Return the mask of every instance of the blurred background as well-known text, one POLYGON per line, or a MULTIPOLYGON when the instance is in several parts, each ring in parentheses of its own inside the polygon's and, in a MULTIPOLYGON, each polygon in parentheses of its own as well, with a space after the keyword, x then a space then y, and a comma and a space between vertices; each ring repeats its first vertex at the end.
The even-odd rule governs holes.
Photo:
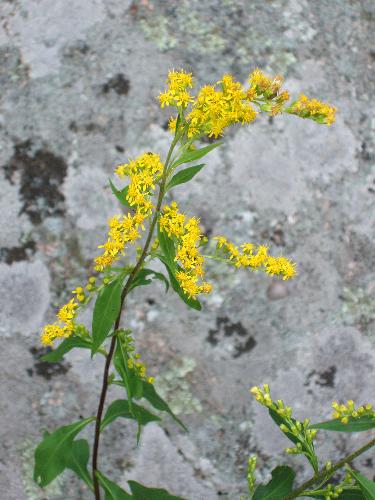
MULTIPOLYGON (((194 73, 198 85, 215 82, 227 71, 244 83, 254 68, 285 76, 285 87, 295 96, 302 92, 338 106, 337 122, 330 128, 291 116, 261 117, 250 127, 230 130, 223 146, 207 156, 207 167, 186 187, 175 188, 174 195, 184 211, 199 217, 207 235, 223 234, 239 244, 245 241, 268 244, 274 255, 288 255, 298 263, 298 278, 286 283, 260 274, 233 271, 216 263, 208 265, 208 278, 214 285, 214 292, 204 299, 203 313, 188 310, 174 293, 165 297, 162 283, 139 289, 129 299, 123 325, 133 329, 138 347, 160 392, 191 431, 183 433, 167 418, 160 426, 148 425, 136 450, 133 424, 117 420, 102 438, 101 468, 122 485, 132 478, 194 500, 235 499, 246 492, 246 464, 249 453, 259 454, 258 479, 268 479, 270 469, 283 460, 295 464, 303 479, 310 475, 303 460, 282 456, 288 443, 247 391, 251 386, 268 382, 276 399, 281 398, 294 407, 298 418, 309 416, 318 421, 330 417, 332 400, 374 401, 375 247, 374 91, 375 49, 375 1, 325 0, 176 0, 2 0, 0 7, 0 270, 1 414, 0 489, 3 500, 90 499, 90 494, 68 471, 43 492, 32 483, 33 451, 43 432, 95 413, 103 366, 102 358, 90 361, 88 352, 71 352, 62 363, 48 365, 40 360, 39 333, 44 323, 53 321, 56 310, 89 275, 98 245, 105 238, 107 218, 121 210, 106 181, 117 164, 126 162, 129 156, 150 150, 164 155, 171 139, 166 126, 170 112, 160 109, 155 97, 163 89, 168 69, 183 68, 194 73)), ((352 436, 320 433, 317 442, 322 458, 337 459, 367 440, 365 433, 352 436)), ((372 478, 375 462, 370 453, 357 460, 359 469, 372 478)), ((90 309, 84 319, 90 324, 90 309)))

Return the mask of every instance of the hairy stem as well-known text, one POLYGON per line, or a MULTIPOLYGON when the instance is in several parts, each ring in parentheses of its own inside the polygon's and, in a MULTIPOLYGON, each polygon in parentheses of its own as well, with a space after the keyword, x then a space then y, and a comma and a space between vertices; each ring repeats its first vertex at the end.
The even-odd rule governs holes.
MULTIPOLYGON (((165 191, 165 186, 167 175, 167 168, 169 164, 173 150, 177 142, 177 131, 170 147, 166 160, 160 185, 158 198, 156 208, 152 219, 150 225, 147 237, 141 254, 137 262, 127 280, 121 296, 121 304, 119 312, 114 325, 114 332, 118 329, 121 319, 122 311, 126 296, 129 292, 132 283, 137 273, 143 264, 147 254, 153 235, 154 231, 160 211, 165 191)), ((100 438, 100 430, 105 401, 108 388, 108 379, 109 371, 116 344, 116 336, 113 336, 111 342, 109 351, 106 360, 103 375, 103 379, 99 403, 96 418, 94 445, 93 449, 92 472, 95 500, 100 500, 101 496, 98 478, 96 473, 98 470, 98 457, 100 438)))
POLYGON ((284 498, 284 500, 289 500, 295 498, 302 495, 306 490, 312 487, 315 483, 320 482, 327 480, 331 477, 333 473, 340 469, 365 452, 375 445, 375 438, 349 455, 340 460, 329 469, 324 469, 316 474, 309 480, 304 483, 284 498))

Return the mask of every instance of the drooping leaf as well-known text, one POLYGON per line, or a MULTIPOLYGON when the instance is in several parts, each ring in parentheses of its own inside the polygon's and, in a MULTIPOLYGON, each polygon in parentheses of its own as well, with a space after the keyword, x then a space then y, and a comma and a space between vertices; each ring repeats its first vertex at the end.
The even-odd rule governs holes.
POLYGON ((160 397, 155 388, 154 385, 146 381, 142 381, 143 385, 143 397, 156 409, 163 412, 167 412, 185 431, 188 431, 186 427, 183 423, 172 411, 167 403, 160 397))
POLYGON ((161 421, 161 419, 144 408, 132 402, 132 412, 130 411, 129 404, 128 400, 116 400, 109 406, 105 415, 102 421, 101 427, 101 431, 110 423, 116 419, 120 417, 127 419, 132 419, 137 421, 139 425, 143 426, 150 422, 155 421, 161 421))
POLYGON ((72 336, 71 337, 64 339, 57 348, 43 356, 40 360, 52 363, 56 363, 62 360, 65 354, 74 348, 84 348, 91 349, 92 345, 92 342, 88 340, 83 340, 81 337, 72 336))
POLYGON ((130 407, 130 411, 132 411, 133 385, 131 383, 133 376, 133 372, 129 368, 127 363, 129 358, 124 348, 119 340, 117 340, 115 353, 114 358, 114 365, 116 369, 122 380, 123 386, 126 391, 130 407))
POLYGON ((143 268, 138 272, 131 285, 130 290, 138 286, 147 285, 153 282, 149 277, 151 275, 153 279, 157 279, 164 282, 166 286, 166 292, 168 291, 169 285, 168 279, 161 273, 155 271, 151 269, 143 268))
POLYGON ((177 266, 175 260, 176 253, 175 246, 173 239, 169 237, 165 231, 163 233, 160 229, 159 224, 157 229, 159 245, 164 257, 164 259, 168 264, 169 267, 173 272, 177 266))
POLYGON ((192 179, 205 165, 206 164, 200 164, 194 166, 188 167, 176 173, 169 182, 166 188, 166 192, 167 191, 176 186, 181 184, 186 183, 192 179))
POLYGON ((360 432, 369 430, 375 428, 375 417, 371 416, 356 417, 358 418, 349 417, 349 420, 347 424, 342 423, 340 419, 335 419, 314 424, 310 425, 310 428, 315 429, 321 429, 329 431, 344 432, 360 432))
POLYGON ((97 475, 100 483, 105 491, 105 500, 123 500, 134 499, 134 497, 125 491, 115 483, 111 481, 101 473, 97 471, 97 475))
POLYGON ((146 487, 134 481, 129 480, 128 483, 132 492, 134 500, 186 500, 181 497, 179 497, 172 495, 165 489, 153 488, 146 487))
POLYGON ((374 500, 375 498, 375 482, 374 482, 361 474, 352 470, 350 472, 352 476, 353 476, 361 490, 366 500, 374 500))
POLYGON ((70 456, 72 444, 75 437, 83 428, 95 419, 94 416, 66 426, 61 427, 52 433, 45 436, 43 440, 38 446, 35 451, 34 480, 42 487, 46 486, 58 476, 67 466, 67 458, 70 456))
POLYGON ((104 341, 113 326, 121 307, 121 295, 123 287, 123 281, 124 277, 122 274, 109 284, 104 287, 99 293, 95 303, 93 314, 92 331, 93 342, 92 349, 92 355, 96 352, 104 341))
POLYGON ((278 466, 271 472, 272 478, 267 485, 259 485, 256 489, 253 496, 253 500, 271 500, 282 499, 288 494, 292 491, 295 476, 295 472, 290 467, 286 466, 278 466))
POLYGON ((197 160, 208 154, 209 152, 223 144, 223 142, 216 142, 202 148, 191 151, 186 152, 179 158, 173 163, 173 168, 177 167, 179 165, 193 161, 197 160))
POLYGON ((175 275, 175 268, 170 266, 169 262, 163 255, 158 255, 159 260, 164 264, 168 273, 170 282, 173 289, 188 306, 196 310, 201 311, 202 307, 198 299, 189 298, 187 294, 183 290, 180 285, 175 275))
POLYGON ((109 179, 109 183, 112 191, 113 193, 123 206, 130 207, 130 205, 126 199, 126 196, 128 192, 129 186, 127 186, 121 190, 118 190, 114 185, 111 180, 112 179, 109 179))
POLYGON ((87 469, 89 458, 89 444, 85 439, 73 441, 70 448, 70 452, 66 459, 66 467, 72 470, 82 479, 83 479, 90 488, 93 489, 93 484, 91 476, 87 469))

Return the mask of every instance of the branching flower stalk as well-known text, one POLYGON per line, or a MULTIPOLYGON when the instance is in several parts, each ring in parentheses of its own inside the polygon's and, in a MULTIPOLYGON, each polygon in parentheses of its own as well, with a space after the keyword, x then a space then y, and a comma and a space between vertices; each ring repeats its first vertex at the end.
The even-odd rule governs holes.
MULTIPOLYGON (((92 357, 99 354, 105 357, 102 385, 98 407, 95 415, 62 427, 45 435, 35 452, 34 480, 42 487, 46 486, 66 469, 72 470, 94 494, 95 500, 101 500, 103 492, 106 500, 185 500, 162 489, 145 486, 134 481, 128 481, 129 493, 113 482, 99 470, 100 433, 116 419, 122 417, 135 421, 138 426, 136 438, 138 444, 143 426, 161 420, 157 413, 168 413, 183 430, 187 429, 159 394, 136 347, 132 331, 121 327, 123 309, 128 295, 137 287, 151 284, 153 280, 159 280, 176 293, 187 306, 197 310, 201 309, 200 296, 211 293, 213 287, 206 277, 205 260, 209 258, 226 264, 234 269, 241 268, 288 280, 297 276, 296 264, 288 257, 271 255, 268 245, 246 242, 237 244, 220 235, 213 238, 217 246, 206 255, 203 250, 208 241, 201 228, 199 218, 182 213, 176 201, 164 204, 165 194, 192 180, 206 165, 195 163, 224 142, 218 140, 231 125, 250 125, 262 112, 272 116, 287 113, 330 126, 334 121, 336 109, 329 105, 302 95, 288 105, 289 93, 282 89, 283 80, 279 75, 271 79, 257 69, 249 75, 247 88, 235 81, 232 75, 226 74, 213 85, 205 85, 194 95, 190 93, 194 84, 192 74, 182 71, 169 71, 166 90, 158 96, 161 107, 172 107, 175 111, 169 122, 173 138, 164 164, 157 153, 147 152, 116 167, 115 174, 127 184, 119 189, 110 181, 111 190, 126 211, 109 219, 107 240, 99 246, 101 253, 94 259, 94 272, 85 285, 76 287, 67 303, 59 309, 56 322, 44 326, 41 336, 41 344, 52 347, 57 340, 58 345, 43 357, 43 361, 58 362, 73 348, 90 349, 92 357), (88 470, 90 459, 90 446, 86 439, 76 439, 82 429, 95 421, 95 429, 90 474, 88 470), (77 321, 78 314, 95 298, 91 330, 77 321), (107 394, 111 385, 122 386, 126 398, 113 401, 106 407, 107 394), (136 249, 136 258, 127 257, 127 250, 140 238, 145 231, 144 244, 136 249), (149 267, 156 260, 160 261, 166 269, 166 275, 149 267), (203 146, 198 142, 205 137, 213 139, 209 145, 203 146), (139 404, 144 400, 148 406, 139 404)), ((336 466, 323 474, 319 467, 313 440, 320 425, 311 426, 308 418, 302 423, 293 418, 291 409, 281 401, 272 401, 268 385, 262 389, 256 388, 252 390, 257 400, 268 408, 271 416, 281 430, 295 445, 286 452, 306 456, 314 470, 314 481, 303 487, 310 487, 322 480, 323 484, 311 492, 314 497, 324 485, 326 499, 336 496, 334 487, 326 484, 336 466)), ((292 494, 294 472, 288 467, 274 470, 271 485, 256 485, 255 474, 256 458, 249 459, 247 476, 250 499, 270 498, 275 486, 280 499, 292 494)), ((356 407, 352 401, 345 404, 334 403, 334 424, 352 427, 354 421, 368 430, 374 424, 375 416, 370 405, 356 407)), ((350 487, 362 481, 353 470, 349 479, 350 487)))
MULTIPOLYGON (((178 130, 176 130, 175 137, 169 149, 162 178, 159 189, 159 194, 153 218, 150 225, 147 237, 140 256, 137 262, 128 278, 121 296, 121 302, 120 309, 115 322, 114 329, 115 333, 118 329, 120 324, 122 312, 125 300, 135 276, 145 260, 153 235, 160 210, 165 190, 165 185, 170 159, 178 139, 178 130)), ((98 458, 100 435, 100 428, 102 420, 102 416, 108 387, 108 383, 109 371, 116 344, 116 335, 113 335, 111 342, 109 351, 106 360, 104 369, 102 386, 99 404, 96 417, 94 445, 93 450, 92 471, 95 499, 100 500, 101 496, 97 473, 98 469, 98 458)))

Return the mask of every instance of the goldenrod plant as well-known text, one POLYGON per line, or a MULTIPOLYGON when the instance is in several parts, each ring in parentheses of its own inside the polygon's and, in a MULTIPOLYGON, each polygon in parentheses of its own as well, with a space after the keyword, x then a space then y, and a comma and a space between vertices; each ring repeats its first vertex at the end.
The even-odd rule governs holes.
MULTIPOLYGON (((137 287, 151 284, 153 280, 159 280, 174 291, 191 308, 201 310, 200 295, 211 293, 212 287, 205 274, 205 260, 212 259, 226 263, 234 268, 242 267, 288 280, 296 276, 296 264, 287 257, 271 255, 266 245, 247 242, 236 244, 221 235, 215 237, 216 249, 205 254, 208 240, 201 230, 199 218, 183 213, 175 201, 165 203, 166 193, 193 179, 205 166, 197 161, 224 143, 219 139, 227 128, 235 124, 248 125, 262 112, 274 116, 287 113, 328 125, 333 124, 336 108, 302 95, 290 103, 289 92, 282 90, 283 80, 280 76, 269 78, 257 69, 251 73, 246 89, 227 73, 216 84, 204 86, 193 96, 193 75, 182 70, 168 72, 167 89, 158 96, 161 107, 174 107, 174 114, 168 123, 173 139, 166 157, 163 161, 157 153, 147 152, 116 167, 115 172, 122 185, 109 181, 112 191, 123 207, 123 213, 115 215, 108 221, 108 234, 93 264, 93 271, 86 284, 75 288, 72 299, 57 312, 57 322, 45 326, 41 334, 42 345, 55 347, 42 358, 50 363, 60 361, 66 353, 75 348, 89 349, 92 356, 104 356, 103 381, 96 414, 46 433, 35 451, 34 480, 43 488, 66 469, 71 469, 85 482, 96 500, 118 500, 130 498, 141 500, 180 499, 162 489, 146 487, 134 481, 128 481, 128 493, 100 471, 99 448, 101 436, 115 419, 121 417, 134 420, 138 424, 137 443, 146 424, 160 421, 160 413, 167 413, 184 429, 187 429, 157 392, 154 382, 136 349, 133 332, 125 326, 130 320, 121 318, 128 295, 137 287), (78 322, 79 313, 94 299, 91 331, 78 322), (114 384, 124 389, 124 398, 113 401, 106 407, 107 392, 114 384), (92 424, 94 434, 92 452, 87 440, 78 438, 79 431, 92 424), (154 261, 160 261, 165 269, 165 274, 153 268, 154 261), (203 147, 200 141, 207 136, 211 142, 203 147), (135 251, 128 253, 130 248, 136 245, 135 251)), ((280 427, 295 443, 292 453, 304 453, 312 465, 318 482, 320 477, 313 441, 316 430, 307 423, 298 423, 292 418, 290 409, 272 401, 267 387, 263 392, 259 389, 253 391, 259 402, 265 404, 280 427)), ((255 460, 250 458, 248 477, 250 498, 288 498, 289 490, 269 496, 269 486, 255 488, 255 460)), ((352 425, 351 419, 375 419, 368 406, 355 417, 351 405, 345 411, 340 405, 335 409, 341 426, 352 425)), ((286 468, 273 474, 273 482, 285 484, 294 473, 286 468)), ((358 474, 350 470, 352 488, 362 488, 358 474)))

